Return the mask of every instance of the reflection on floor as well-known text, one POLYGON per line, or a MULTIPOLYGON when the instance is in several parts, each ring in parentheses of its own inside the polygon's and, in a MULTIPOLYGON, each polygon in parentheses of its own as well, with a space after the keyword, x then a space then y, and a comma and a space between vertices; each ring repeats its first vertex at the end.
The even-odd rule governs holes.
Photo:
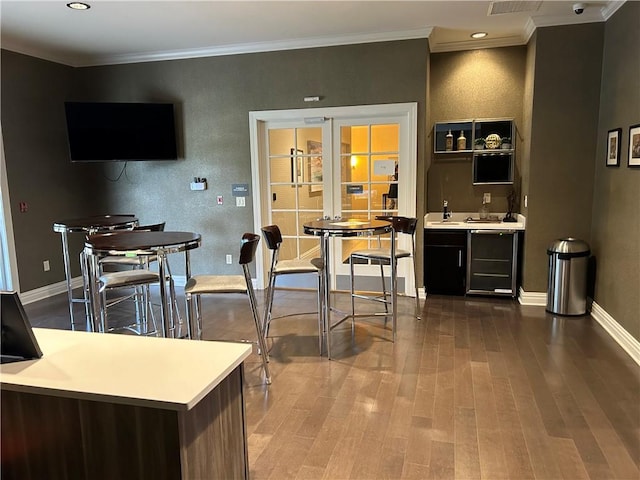
MULTIPOLYGON (((273 385, 263 385, 258 355, 251 355, 246 364, 246 409, 251 479, 444 478, 526 479, 640 478, 640 369, 591 317, 563 318, 547 314, 542 307, 525 307, 506 299, 430 296, 424 306, 422 322, 414 320, 412 298, 400 298, 397 343, 390 343, 390 329, 384 329, 380 318, 357 322, 353 339, 348 321, 333 332, 334 361, 318 355, 316 320, 313 316, 285 318, 272 323, 270 344, 273 385)), ((254 339, 247 298, 235 295, 203 299, 204 339, 254 339)), ((67 298, 62 295, 26 306, 34 326, 68 328, 67 298)), ((278 291, 274 311, 299 311, 301 305, 316 305, 314 292, 278 291)), ((335 294, 336 304, 347 309, 348 295, 335 294)), ((124 306, 111 320, 132 318, 124 306)), ((359 312, 372 307, 359 304, 359 312)))

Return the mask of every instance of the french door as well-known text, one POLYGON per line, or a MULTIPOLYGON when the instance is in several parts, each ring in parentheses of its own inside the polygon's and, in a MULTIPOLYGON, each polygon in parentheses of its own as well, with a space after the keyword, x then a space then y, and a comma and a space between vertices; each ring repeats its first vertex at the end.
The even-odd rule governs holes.
MULTIPOLYGON (((370 218, 384 214, 415 216, 416 166, 416 104, 392 104, 352 107, 260 112, 250 112, 255 230, 266 224, 278 224, 283 235, 280 259, 312 258, 320 255, 319 239, 303 234, 303 223, 323 217, 370 218)), ((377 247, 378 238, 358 238, 354 239, 333 239, 331 251, 332 288, 347 289, 349 270, 348 259, 351 251, 368 246, 377 247)), ((263 289, 269 258, 263 248, 257 258, 257 287, 263 289)), ((402 291, 413 292, 413 271, 400 264, 398 272, 402 291)), ((363 264, 356 267, 356 275, 364 277, 379 277, 379 267, 363 264)), ((290 287, 315 288, 315 275, 307 278, 296 278, 290 287)), ((410 249, 409 240, 398 238, 398 248, 410 249)))

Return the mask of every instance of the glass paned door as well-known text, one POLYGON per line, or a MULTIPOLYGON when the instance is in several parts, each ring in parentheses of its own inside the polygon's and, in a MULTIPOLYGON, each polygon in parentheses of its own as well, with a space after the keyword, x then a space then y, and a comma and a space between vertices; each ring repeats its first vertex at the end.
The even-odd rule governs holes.
MULTIPOLYGON (((304 234, 303 223, 324 217, 374 218, 378 215, 390 214, 416 216, 417 103, 369 105, 312 109, 250 112, 255 223, 256 229, 269 224, 278 224, 283 234, 282 259, 313 258, 320 255, 319 239, 304 234)), ((343 289, 349 274, 348 256, 356 248, 377 246, 377 238, 331 239, 331 287, 343 289)), ((269 266, 264 247, 257 257, 257 277, 264 279, 269 266)), ((357 274, 369 276, 380 275, 378 266, 358 265, 357 274)), ((317 288, 315 276, 311 275, 308 282, 301 283, 296 280, 295 287, 317 288)), ((405 249, 412 248, 408 240, 399 238, 398 247, 405 249)), ((400 262, 398 272, 400 277, 404 276, 406 268, 400 262)), ((413 288, 413 280, 405 283, 405 290, 413 288)))
MULTIPOLYGON (((397 215, 397 177, 399 153, 399 124, 385 124, 350 125, 340 127, 340 143, 341 147, 340 162, 341 176, 340 181, 341 217, 372 219, 379 215, 397 215)), ((358 249, 379 247, 378 239, 357 238, 342 240, 342 264, 348 264, 350 252, 358 249)), ((388 248, 388 243, 379 245, 388 248)))
MULTIPOLYGON (((408 195, 408 182, 403 183, 399 174, 409 171, 410 156, 402 139, 402 129, 407 128, 402 118, 371 118, 366 122, 338 122, 335 128, 340 143, 339 168, 339 189, 335 194, 339 197, 340 215, 344 218, 372 219, 380 215, 413 215, 399 204, 399 193, 405 194, 405 204, 415 199, 415 191, 408 195)), ((344 239, 335 246, 334 270, 339 275, 349 275, 349 257, 352 251, 368 248, 389 248, 390 235, 379 237, 360 237, 344 239)), ((377 263, 373 265, 364 260, 359 260, 355 270, 357 276, 379 277, 379 267, 377 263)), ((411 246, 405 238, 397 237, 396 247, 410 250, 411 246)), ((404 277, 406 272, 411 271, 400 261, 398 272, 399 277, 404 277)), ((409 285, 404 281, 406 291, 409 285)))
MULTIPOLYGON (((303 224, 323 216, 325 194, 324 179, 323 127, 297 127, 268 128, 268 196, 270 203, 271 224, 279 225, 283 238, 279 259, 284 260, 298 258, 313 258, 320 256, 319 239, 304 234, 303 224)), ((299 279, 292 279, 297 285, 299 285, 299 279)), ((283 284, 286 280, 279 280, 279 285, 283 284)))

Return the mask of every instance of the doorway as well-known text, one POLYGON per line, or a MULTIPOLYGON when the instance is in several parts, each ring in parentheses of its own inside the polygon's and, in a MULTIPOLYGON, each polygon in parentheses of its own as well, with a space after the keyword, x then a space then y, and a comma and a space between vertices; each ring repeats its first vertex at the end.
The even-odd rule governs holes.
MULTIPOLYGON (((320 252, 319 239, 304 234, 303 223, 323 217, 370 218, 385 214, 415 216, 416 207, 417 145, 417 103, 396 104, 257 112, 250 112, 254 217, 256 232, 264 225, 277 224, 284 235, 280 259, 318 257, 320 252)), ((377 239, 332 239, 331 289, 347 289, 349 270, 348 260, 350 252, 357 248, 377 246, 377 239)), ((414 287, 413 271, 400 263, 398 271, 400 290, 411 293, 414 287)), ((260 249, 256 264, 258 288, 264 288, 268 257, 264 249, 260 249)), ((379 278, 379 266, 356 265, 356 275, 379 278)), ((315 276, 311 275, 306 279, 297 279, 290 287, 315 289, 315 276)), ((410 249, 409 239, 399 238, 397 248, 410 249)))

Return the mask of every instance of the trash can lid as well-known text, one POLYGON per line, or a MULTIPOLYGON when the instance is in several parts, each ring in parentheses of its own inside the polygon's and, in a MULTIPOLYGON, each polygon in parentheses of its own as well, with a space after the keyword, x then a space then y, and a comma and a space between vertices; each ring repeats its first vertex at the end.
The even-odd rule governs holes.
POLYGON ((578 254, 590 254, 590 248, 588 244, 582 240, 571 237, 567 237, 569 238, 559 239, 554 241, 547 249, 547 253, 578 254))

